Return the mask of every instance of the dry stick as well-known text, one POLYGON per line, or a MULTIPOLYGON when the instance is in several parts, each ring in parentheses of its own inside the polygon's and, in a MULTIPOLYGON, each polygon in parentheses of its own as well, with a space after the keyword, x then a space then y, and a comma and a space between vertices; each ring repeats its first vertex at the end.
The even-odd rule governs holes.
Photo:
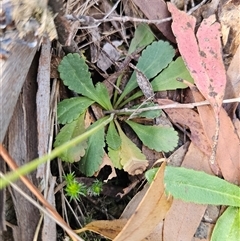
POLYGON ((209 0, 203 0, 203 1, 194 7, 190 9, 187 13, 189 15, 190 15, 204 4, 209 0))
MULTIPOLYGON (((155 110, 171 108, 194 108, 200 106, 208 105, 210 104, 209 101, 206 100, 204 101, 193 103, 184 104, 178 103, 169 104, 156 106, 143 108, 137 109, 139 110, 134 109, 130 109, 126 108, 118 110, 104 111, 104 114, 116 113, 118 114, 131 113, 135 112, 137 113, 141 113, 145 111, 155 110)), ((240 97, 236 98, 223 100, 223 103, 227 103, 240 102, 240 97)))
MULTIPOLYGON (((56 220, 54 220, 61 224, 60 226, 66 230, 66 231, 73 240, 75 240, 84 241, 76 235, 71 229, 68 225, 57 212, 46 200, 39 190, 34 186, 26 176, 20 176, 20 178, 22 181, 28 188, 37 198, 46 208, 52 215, 56 220)), ((16 163, 11 157, 3 146, 4 145, 0 144, 0 154, 12 170, 17 171, 18 167, 16 163)))
MULTIPOLYGON (((91 20, 96 24, 94 25, 92 24, 91 26, 79 27, 79 29, 87 29, 99 27, 100 24, 106 22, 116 21, 123 22, 123 23, 129 21, 144 23, 151 24, 159 24, 172 20, 172 17, 170 17, 162 19, 153 20, 138 18, 126 16, 121 17, 115 16, 108 18, 115 9, 117 5, 118 5, 120 1, 118 1, 113 7, 111 11, 102 19, 98 19, 98 20, 91 17, 91 20)), ((83 17, 87 17, 85 16, 83 16, 77 17, 70 14, 69 15, 65 15, 65 17, 69 20, 76 21, 85 22, 83 17)), ((207 0, 203 0, 203 1, 191 9, 186 13, 190 15, 199 8, 205 3, 207 2, 207 0)))

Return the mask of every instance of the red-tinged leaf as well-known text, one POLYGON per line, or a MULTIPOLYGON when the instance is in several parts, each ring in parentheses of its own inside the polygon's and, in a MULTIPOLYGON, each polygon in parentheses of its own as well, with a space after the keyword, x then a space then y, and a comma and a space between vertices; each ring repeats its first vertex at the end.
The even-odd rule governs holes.
POLYGON ((168 2, 168 8, 172 15, 173 20, 172 29, 176 37, 179 49, 180 52, 194 80, 196 85, 205 98, 209 101, 217 114, 219 113, 224 91, 226 80, 223 64, 221 58, 220 38, 219 27, 218 23, 213 23, 213 18, 211 17, 203 21, 200 28, 198 36, 199 46, 194 33, 196 19, 192 16, 188 15, 184 12, 179 10, 172 4, 168 2), (214 73, 217 69, 219 73, 214 73))
POLYGON ((203 20, 201 25, 198 30, 197 35, 200 51, 201 58, 208 76, 209 80, 208 92, 209 98, 214 98, 216 105, 217 113, 219 113, 224 95, 225 88, 226 82, 226 73, 224 65, 222 58, 221 44, 220 37, 221 33, 220 32, 220 23, 216 22, 215 15, 212 15, 208 18, 203 20))

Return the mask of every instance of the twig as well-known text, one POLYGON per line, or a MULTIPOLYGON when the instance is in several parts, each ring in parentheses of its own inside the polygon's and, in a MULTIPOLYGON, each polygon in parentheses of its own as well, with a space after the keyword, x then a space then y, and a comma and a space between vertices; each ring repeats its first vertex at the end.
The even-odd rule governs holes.
MULTIPOLYGON (((94 25, 86 26, 82 26, 78 28, 81 29, 87 29, 94 28, 98 27, 101 23, 115 21, 123 22, 124 23, 128 21, 138 22, 142 23, 153 24, 158 24, 166 22, 171 20, 172 18, 170 17, 162 19, 155 20, 151 20, 147 19, 137 18, 126 16, 121 17, 115 16, 115 17, 99 19, 97 20, 91 17, 91 20, 93 20, 95 24, 94 25)), ((81 16, 77 17, 72 15, 67 15, 65 16, 68 20, 84 22, 84 17, 87 17, 85 16, 81 16)))
MULTIPOLYGON (((110 18, 108 18, 116 8, 120 1, 121 0, 118 0, 118 1, 113 7, 109 13, 107 13, 105 17, 101 19, 94 19, 93 17, 85 16, 78 16, 78 17, 71 14, 65 15, 66 19, 73 21, 78 21, 87 24, 87 22, 90 18, 91 22, 91 25, 87 26, 82 26, 78 28, 81 29, 87 29, 99 27, 99 26, 101 23, 114 21, 122 22, 124 23, 129 21, 142 23, 153 24, 159 24, 173 20, 172 19, 172 17, 165 18, 161 19, 157 19, 153 20, 138 18, 126 16, 118 17, 120 16, 113 16, 110 18)), ((207 0, 203 0, 201 3, 190 9, 190 10, 186 13, 190 15, 191 14, 204 4, 208 1, 207 0)))
POLYGON ((209 0, 203 0, 203 1, 194 7, 190 9, 187 13, 189 15, 190 15, 204 4, 209 0))
MULTIPOLYGON (((178 103, 169 104, 150 107, 141 108, 136 110, 137 109, 132 109, 126 108, 118 110, 104 111, 104 114, 116 113, 117 114, 134 113, 141 113, 145 111, 155 110, 171 108, 194 108, 200 106, 209 105, 210 103, 206 100, 204 101, 200 101, 202 102, 184 104, 178 103)), ((223 100, 223 103, 227 103, 240 102, 240 97, 236 98, 223 100)))

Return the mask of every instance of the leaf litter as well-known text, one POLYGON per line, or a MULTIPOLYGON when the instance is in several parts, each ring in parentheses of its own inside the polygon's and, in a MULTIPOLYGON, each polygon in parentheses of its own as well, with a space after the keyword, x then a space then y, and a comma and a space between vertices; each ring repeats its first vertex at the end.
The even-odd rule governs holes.
MULTIPOLYGON (((160 19, 172 16, 173 20, 172 28, 169 21, 156 25, 159 30, 169 41, 177 42, 181 57, 173 59, 176 50, 172 49, 167 55, 170 59, 165 65, 173 66, 183 60, 188 68, 199 91, 192 88, 192 94, 196 103, 205 99, 210 102, 211 106, 201 106, 194 110, 186 109, 172 108, 165 111, 173 123, 189 129, 188 135, 191 143, 186 152, 182 166, 197 170, 201 170, 214 175, 222 175, 224 179, 236 184, 240 184, 239 137, 231 120, 222 106, 226 82, 226 73, 222 59, 220 36, 220 26, 212 16, 203 20, 195 36, 195 19, 183 12, 178 10, 171 4, 166 5, 163 0, 139 1, 134 2, 148 19, 160 19), (219 133, 215 164, 209 163, 213 144, 213 137, 216 133, 216 118, 219 118, 219 133)), ((171 198, 165 197, 163 179, 164 165, 163 163, 151 187, 146 188, 137 204, 133 204, 134 208, 124 217, 110 221, 105 220, 93 222, 85 226, 81 231, 91 230, 113 240, 131 240, 192 240, 206 209, 206 205, 199 205, 176 200, 171 204, 171 198), (163 239, 158 238, 163 235, 163 239)), ((137 174, 144 172, 148 165, 145 156, 141 152, 134 150, 137 146, 130 140, 133 136, 126 135, 120 131, 123 143, 113 141, 118 139, 110 133, 108 147, 112 149, 113 155, 118 156, 118 165, 130 174, 137 170, 137 174), (127 151, 130 146, 133 152, 124 152, 123 146, 127 151)), ((102 106, 111 109, 111 105, 106 97, 107 89, 102 85, 93 86, 76 77, 76 82, 80 83, 77 88, 81 94, 86 88, 80 86, 87 86, 92 98, 100 102, 102 106)), ((152 97, 153 91, 171 89, 156 87, 158 81, 153 81, 153 86, 150 79, 154 77, 159 81, 166 81, 168 75, 161 77, 155 77, 156 73, 146 79, 143 69, 135 69, 137 77, 141 76, 142 80, 138 84, 146 98, 152 97)), ((116 177, 114 166, 105 149, 103 139, 104 134, 101 129, 98 136, 102 144, 97 157, 100 166, 92 169, 88 176, 98 175, 104 166, 111 166, 111 173, 106 179, 116 177)), ((140 32, 134 31, 143 42, 136 41, 135 46, 131 45, 131 52, 139 47, 146 46, 154 40, 153 36, 147 26, 141 25, 144 32, 143 37, 140 32)), ((113 54, 112 61, 102 60, 108 65, 99 66, 103 71, 102 76, 109 78, 108 70, 121 59, 119 52, 113 54)), ((88 150, 86 143, 76 146, 71 158, 74 162, 88 150)), ((183 66, 183 71, 176 72, 176 75, 192 82, 192 78, 183 66)), ((63 105, 62 122, 71 122, 72 115, 68 113, 63 105)), ((174 86, 172 89, 188 87, 185 83, 176 82, 172 85, 166 82, 166 86, 174 86)), ((229 68, 228 76, 234 75, 239 69, 236 63, 232 62, 235 67, 229 68)), ((177 142, 175 134, 171 132, 169 136, 170 140, 162 140, 169 142, 173 139, 172 145, 176 146, 177 142)), ((160 105, 176 102, 156 98, 156 102, 160 105)), ((231 77, 232 84, 238 96, 238 84, 233 82, 237 78, 231 77)), ((74 103, 71 111, 84 108, 74 103)), ((128 37, 121 28, 122 39, 126 42, 128 37)), ((91 139, 89 148, 95 149, 94 138, 91 139)), ((69 66, 70 70, 75 63, 73 54, 69 66)), ((89 78, 90 74, 86 69, 80 72, 89 78)), ((97 41, 93 39, 98 48, 105 45, 99 45, 100 37, 97 41)), ((133 127, 141 129, 141 125, 134 123, 133 127)), ((154 149, 157 143, 153 139, 151 144, 154 149)), ((89 106, 92 100, 86 100, 85 106, 89 106)), ((79 121, 79 115, 75 113, 74 120, 79 121)), ((116 21, 115 28, 120 31, 119 25, 116 21)), ((235 124, 239 126, 239 122, 236 118, 235 124)), ((83 164, 87 166, 89 163, 85 160, 83 164)), ((162 42, 162 47, 169 42, 162 42)), ((236 44, 231 48, 236 50, 236 44)), ((80 134, 83 129, 77 130, 80 134)), ((82 119, 81 129, 84 125, 82 119)), ((173 82, 176 77, 174 72, 173 82)), ((91 155, 91 159, 97 158, 91 155)), ((67 73, 63 70, 62 75, 67 73)), ((95 55, 91 58, 97 59, 95 55)), ((162 71, 167 72, 168 68, 162 71)))
MULTIPOLYGON (((210 103, 212 107, 198 107, 198 112, 187 109, 170 109, 165 111, 174 123, 178 123, 189 128, 191 133, 189 135, 192 142, 187 152, 182 165, 191 168, 204 171, 208 173, 222 175, 225 179, 235 183, 239 181, 237 172, 239 159, 238 152, 239 139, 234 132, 234 128, 231 121, 225 113, 222 106, 226 82, 226 73, 222 60, 220 37, 220 26, 212 15, 208 19, 204 19, 195 37, 195 22, 194 18, 176 9, 170 4, 168 4, 169 11, 171 12, 173 19, 172 29, 177 41, 179 50, 184 61, 189 70, 200 93, 192 88, 192 93, 196 102, 203 100, 202 94, 210 103), (209 165, 209 159, 214 145, 212 138, 216 133, 217 126, 219 123, 219 135, 215 140, 218 144, 216 151, 216 163, 209 165), (226 143, 222 144, 222 140, 228 140, 229 136, 234 147, 228 149, 230 159, 232 164, 229 167, 229 162, 223 160, 225 156, 220 152, 225 150, 226 143), (230 128, 231 135, 227 134, 230 128)), ((174 200, 164 222, 163 240, 190 240, 192 239, 203 216, 207 206, 190 203, 185 203, 182 201, 174 200)), ((134 212, 127 218, 130 220, 118 220, 112 221, 119 233, 112 235, 103 232, 102 235, 112 239, 117 235, 114 240, 128 240, 129 236, 133 240, 145 240, 147 233, 146 223, 149 219, 145 217, 147 208, 140 205, 136 215, 134 212), (135 227, 137 219, 140 224, 142 219, 145 224, 135 232, 135 227), (141 228, 144 234, 141 238, 139 237, 141 228)), ((153 91, 150 81, 145 75, 142 69, 135 69, 136 72, 138 85, 147 99, 153 96, 153 91)), ((146 15, 149 18, 157 18, 154 12, 152 16, 148 16, 149 12, 148 8, 143 8, 145 1, 137 1, 136 3, 146 15)), ((170 103, 170 100, 157 100, 158 104, 163 104, 170 103)), ((150 194, 144 194, 149 196, 144 197, 152 201, 157 200, 150 194)), ((122 158, 120 153, 119 160, 119 165, 126 165, 122 158)), ((165 33, 174 43, 174 40, 170 34, 169 29, 165 33)), ((115 146, 111 153, 118 151, 119 145, 115 146)), ((163 223, 157 233, 158 236, 162 231, 163 223)), ((101 229, 101 222, 105 223, 105 221, 99 221, 99 228, 101 229)), ((148 226, 153 230, 156 224, 148 226)), ((191 76, 185 78, 191 82, 191 76)), ((160 27, 161 31, 164 32, 164 28, 160 27)), ((92 229, 90 223, 89 230, 92 229)), ((166 16, 170 16, 168 12, 166 16)))

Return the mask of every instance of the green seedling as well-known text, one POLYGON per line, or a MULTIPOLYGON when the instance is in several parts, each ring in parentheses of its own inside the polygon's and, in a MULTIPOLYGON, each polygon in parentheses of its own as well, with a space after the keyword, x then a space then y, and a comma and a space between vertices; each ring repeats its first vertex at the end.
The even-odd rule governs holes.
MULTIPOLYGON (((85 127, 85 115, 88 108, 93 104, 98 104, 105 114, 115 112, 115 117, 104 130, 103 128, 83 142, 66 150, 59 157, 64 161, 71 162, 75 162, 79 161, 79 170, 87 176, 91 176, 98 171, 103 159, 106 150, 113 164, 116 168, 128 171, 128 167, 132 161, 142 162, 146 163, 146 158, 139 148, 126 136, 122 130, 121 125, 122 121, 129 125, 144 144, 151 149, 158 151, 170 152, 177 146, 178 140, 177 132, 173 128, 157 126, 149 126, 136 123, 134 119, 126 121, 126 113, 117 110, 123 107, 132 100, 137 98, 143 96, 143 90, 139 89, 136 70, 133 73, 123 91, 120 95, 115 91, 111 99, 107 89, 103 83, 93 84, 88 67, 83 58, 77 54, 69 54, 64 57, 59 66, 60 76, 66 86, 81 96, 64 100, 58 104, 58 120, 60 124, 64 125, 57 137, 53 146, 57 147, 69 141, 73 138, 98 125, 107 118, 105 116, 88 127, 85 127)), ((180 88, 186 88, 186 85, 177 81, 176 78, 180 76, 185 79, 192 80, 181 58, 174 59, 175 52, 172 46, 168 43, 160 40, 152 42, 153 38, 146 39, 150 30, 146 29, 140 42, 133 39, 131 47, 131 52, 135 51, 139 46, 142 47, 150 43, 142 53, 136 66, 139 71, 147 78, 151 80, 151 84, 154 91, 166 90, 180 88)), ((149 118, 155 118, 162 113, 158 110, 151 110, 134 114, 134 117, 149 118)), ((133 110, 148 106, 154 106, 155 104, 151 102, 146 102, 139 106, 132 106, 133 110)), ((121 75, 116 83, 120 87, 121 75)), ((139 35, 141 31, 135 33, 139 35)), ((141 25, 141 28, 146 27, 141 25)))
POLYGON ((83 183, 77 181, 75 177, 75 173, 73 172, 74 173, 70 173, 64 176, 64 178, 66 182, 65 193, 66 191, 66 196, 70 197, 70 201, 74 199, 79 201, 80 196, 99 196, 102 191, 102 188, 103 184, 101 181, 97 180, 94 181, 92 185, 88 187, 83 183))
MULTIPOLYGON (((107 115, 90 126, 85 128, 84 120, 86 111, 93 103, 97 103, 105 111, 114 111, 132 100, 144 95, 138 87, 136 79, 136 72, 134 71, 126 87, 120 96, 116 90, 112 99, 111 99, 105 86, 101 82, 94 86, 84 59, 77 54, 68 54, 62 61, 59 67, 60 75, 65 85, 82 96, 64 100, 58 104, 58 119, 60 124, 64 125, 57 137, 54 144, 55 148, 52 152, 40 158, 34 160, 19 168, 17 172, 11 172, 5 175, 0 178, 0 189, 6 187, 10 182, 18 179, 21 175, 25 175, 34 170, 40 165, 57 157, 61 157, 63 161, 72 162, 80 161, 79 166, 80 170, 88 176, 91 176, 98 170, 104 156, 107 144, 108 153, 115 167, 121 169, 128 164, 130 160, 146 161, 145 157, 130 139, 121 130, 121 124, 117 118, 125 113, 118 113, 114 119, 114 114, 107 115), (124 153, 128 153, 127 157, 124 153)), ((140 25, 137 29, 134 38, 131 43, 130 54, 140 47, 146 47, 136 66, 147 78, 151 79, 151 83, 154 91, 166 90, 180 88, 188 87, 182 83, 176 81, 177 76, 185 79, 192 80, 181 58, 178 58, 173 62, 174 50, 167 42, 161 41, 154 41, 154 36, 147 25, 140 25)), ((162 151, 167 151, 172 150, 177 144, 178 138, 177 133, 171 128, 161 130, 162 134, 159 138, 154 137, 158 143, 166 142, 165 148, 163 145, 162 151)), ((141 136, 141 141, 151 148, 155 148, 148 139, 145 140, 146 133, 152 128, 152 133, 157 127, 160 132, 161 127, 140 125, 141 133, 138 133, 139 126, 132 120, 127 123, 135 130, 136 134, 141 136)), ((139 114, 138 117, 153 118, 160 115, 159 111, 145 111, 139 114)), ((132 106, 133 109, 145 107, 154 103, 146 103, 137 107, 132 106)), ((117 83, 119 87, 121 80, 121 75, 117 83)))
MULTIPOLYGON (((70 140, 85 131, 84 120, 84 116, 88 107, 95 103, 99 104, 104 111, 112 111, 122 107, 130 101, 143 95, 142 91, 138 89, 136 72, 135 70, 120 96, 119 97, 116 90, 112 101, 106 88, 101 82, 94 86, 87 66, 83 58, 76 54, 68 54, 62 61, 59 67, 60 76, 66 86, 83 96, 66 99, 58 104, 58 117, 59 123, 65 125, 61 130, 56 139, 54 146, 56 147, 70 140), (133 90, 136 94, 131 94, 133 90)), ((70 162, 80 161, 79 168, 86 176, 92 176, 98 169, 102 161, 105 146, 107 143, 108 154, 115 167, 121 169, 125 169, 127 164, 132 160, 145 161, 146 157, 141 152, 122 131, 117 117, 121 114, 117 114, 116 118, 110 122, 107 131, 100 131, 86 141, 66 151, 60 155, 62 160, 70 162)), ((144 50, 136 66, 147 78, 152 79, 153 91, 181 88, 185 88, 188 86, 176 81, 176 77, 180 77, 192 80, 181 58, 172 61, 174 54, 174 50, 167 42, 161 41, 155 41, 144 50), (155 60, 149 63, 149 59, 155 60), (162 74, 165 77, 161 78, 162 74)), ((138 124, 133 121, 125 121, 136 133, 145 145, 154 150, 167 152, 172 150, 176 147, 178 140, 177 133, 171 128, 167 128, 156 126, 147 126, 138 124)), ((137 42, 135 37, 131 44, 130 52, 134 52, 136 48, 144 46, 152 42, 152 38, 145 38, 149 33, 149 29, 142 25, 138 28, 146 29, 142 36, 142 41, 137 42)), ((161 114, 159 110, 153 111, 146 111, 137 115, 141 117, 154 118, 161 114)), ((146 103, 141 106, 143 107, 155 105, 152 103, 146 103)), ((136 37, 142 32, 137 29, 136 37)), ((101 119, 92 125, 97 126, 101 119)), ((117 84, 120 85, 120 77, 117 84)))

